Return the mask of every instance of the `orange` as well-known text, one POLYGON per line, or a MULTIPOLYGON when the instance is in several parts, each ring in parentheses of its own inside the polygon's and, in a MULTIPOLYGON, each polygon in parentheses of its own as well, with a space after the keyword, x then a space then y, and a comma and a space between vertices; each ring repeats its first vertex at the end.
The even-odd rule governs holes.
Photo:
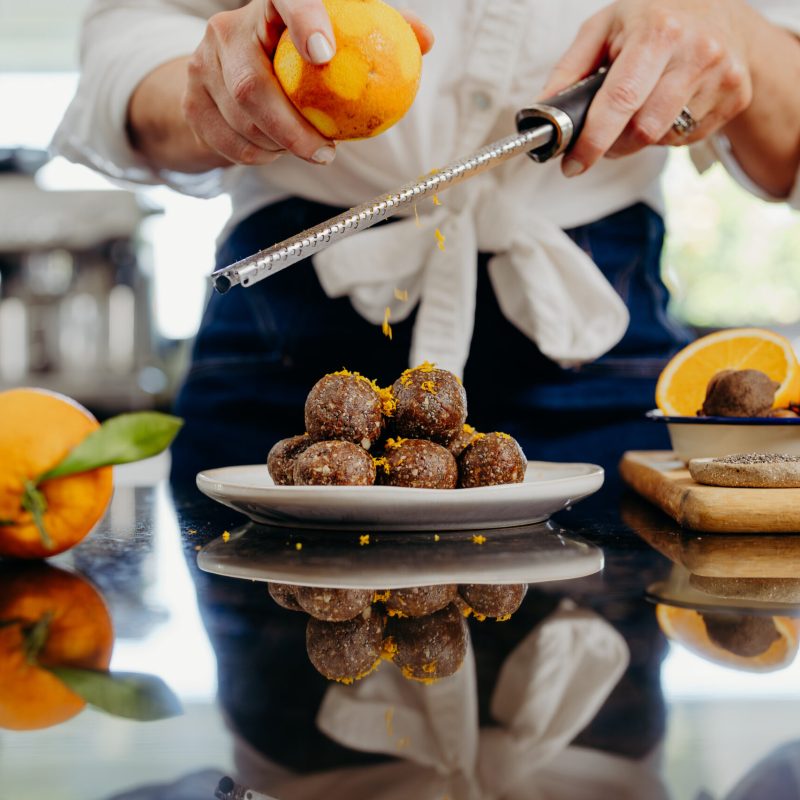
POLYGON ((336 54, 326 65, 312 65, 303 60, 286 31, 281 36, 273 60, 274 71, 284 91, 296 108, 322 135, 331 139, 357 139, 378 135, 399 121, 411 106, 419 86, 422 58, 419 43, 410 25, 397 11, 380 0, 323 0, 331 19, 336 42, 336 54))
POLYGON ((800 366, 789 339, 770 331, 757 328, 723 330, 698 339, 675 355, 660 375, 656 390, 656 405, 666 416, 696 416, 703 403, 709 381, 717 373, 726 369, 740 370, 747 369, 761 370, 780 385, 775 395, 774 408, 783 408, 800 400, 800 366))
POLYGON ((97 420, 84 408, 65 396, 37 389, 21 388, 0 393, 0 536, 0 555, 24 558, 42 558, 64 551, 86 536, 103 514, 112 493, 112 468, 107 467, 43 482, 38 487, 44 498, 43 523, 51 542, 48 547, 31 513, 22 506, 27 481, 33 481, 59 463, 72 448, 100 426, 97 420))
POLYGON ((101 596, 86 580, 76 575, 45 564, 18 565, 0 567, 0 727, 15 730, 33 730, 52 726, 72 718, 84 708, 86 702, 44 667, 67 667, 107 671, 113 646, 113 629, 109 613, 101 596), (31 658, 26 658, 26 637, 37 623, 42 624, 44 634, 42 648, 31 658))
POLYGON ((733 653, 711 641, 702 617, 696 610, 657 604, 656 615, 660 628, 669 639, 680 643, 692 652, 712 662, 746 671, 761 672, 775 671, 789 665, 793 661, 798 649, 798 638, 800 638, 800 620, 787 617, 773 616, 772 620, 780 637, 771 644, 767 650, 755 656, 744 656, 733 653))

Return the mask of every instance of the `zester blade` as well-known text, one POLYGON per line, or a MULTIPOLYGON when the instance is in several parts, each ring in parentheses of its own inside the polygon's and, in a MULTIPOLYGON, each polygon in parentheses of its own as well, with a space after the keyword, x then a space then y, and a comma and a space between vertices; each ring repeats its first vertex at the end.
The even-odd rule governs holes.
POLYGON ((406 184, 394 192, 381 195, 305 231, 213 273, 211 277, 218 292, 225 293, 234 285, 249 286, 327 248, 337 242, 415 205, 418 201, 435 194, 496 166, 519 154, 534 150, 550 143, 557 131, 552 124, 543 124, 525 131, 511 135, 484 147, 467 157, 457 160, 417 181, 406 184))

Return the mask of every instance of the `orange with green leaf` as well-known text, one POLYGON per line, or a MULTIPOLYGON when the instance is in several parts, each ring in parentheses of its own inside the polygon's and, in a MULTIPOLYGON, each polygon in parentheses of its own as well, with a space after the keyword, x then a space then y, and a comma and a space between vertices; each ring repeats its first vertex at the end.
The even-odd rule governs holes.
POLYGON ((112 465, 127 463, 154 455, 168 447, 182 424, 177 418, 155 412, 141 412, 114 417, 100 425, 90 412, 68 397, 39 389, 21 388, 0 393, 0 555, 21 558, 42 558, 62 552, 81 541, 101 518, 112 495, 112 465))

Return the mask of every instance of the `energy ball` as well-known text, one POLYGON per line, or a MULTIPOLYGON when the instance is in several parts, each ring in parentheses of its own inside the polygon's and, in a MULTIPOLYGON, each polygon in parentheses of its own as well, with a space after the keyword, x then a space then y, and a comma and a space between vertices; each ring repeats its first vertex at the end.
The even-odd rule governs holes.
POLYGON ((363 448, 350 442, 342 441, 327 441, 314 443, 296 458, 293 474, 294 485, 351 485, 364 486, 373 485, 375 481, 375 468, 372 457, 363 448))
POLYGON ((761 617, 744 614, 703 613, 701 615, 704 621, 709 638, 713 643, 726 650, 742 657, 750 657, 763 654, 780 636, 771 617, 761 617))
POLYGON ((381 658, 385 623, 382 615, 374 612, 345 622, 327 622, 313 618, 309 619, 306 630, 306 645, 309 658, 314 667, 324 676, 330 679, 349 683, 362 677, 371 672, 381 658))
POLYGON ((485 617, 498 618, 507 618, 517 611, 521 604, 527 591, 527 584, 495 585, 467 584, 459 587, 459 593, 475 614, 485 617))
POLYGON ((381 397, 372 382, 357 373, 342 372, 329 374, 320 379, 310 391, 305 404, 305 419, 306 429, 313 441, 342 440, 355 443, 367 450, 379 439, 383 428, 383 405, 381 397))
POLYGON ((466 392, 456 376, 447 371, 438 369, 426 362, 421 366, 405 371, 392 387, 392 393, 396 403, 394 422, 398 436, 413 439, 430 439, 443 445, 459 432, 467 418, 467 403, 466 392))
POLYGON ((706 416, 739 417, 754 417, 766 415, 773 406, 775 392, 779 385, 760 370, 747 369, 738 371, 732 370, 724 370, 714 375, 709 382, 705 399, 700 414, 706 416))
POLYGON ((383 457, 376 462, 377 481, 385 485, 416 488, 455 489, 458 482, 458 471, 455 459, 446 448, 428 440, 400 438, 387 440, 383 457))
POLYGON ((314 442, 307 433, 278 441, 271 449, 267 458, 267 465, 269 473, 276 485, 293 485, 294 481, 293 476, 294 464, 296 457, 307 449, 314 442))
POLYGON ((268 585, 268 591, 273 600, 280 606, 285 609, 295 611, 303 611, 303 609, 297 601, 296 592, 300 587, 294 585, 270 582, 268 585))
POLYGON ((386 609, 398 616, 420 617, 434 613, 444 608, 454 600, 457 594, 455 585, 438 585, 391 590, 388 598, 385 602, 386 609))
POLYGON ((390 618, 386 631, 392 638, 396 648, 394 662, 402 671, 404 676, 410 679, 428 683, 452 675, 460 668, 466 655, 468 634, 466 621, 458 609, 452 603, 445 608, 422 618, 390 618))
POLYGON ((518 442, 508 434, 495 432, 476 437, 472 443, 465 448, 458 460, 459 474, 459 485, 464 488, 514 483, 520 483, 524 481, 527 464, 525 456, 518 442))
POLYGON ((296 587, 295 594, 297 602, 303 610, 316 619, 331 622, 339 622, 353 619, 370 607, 373 595, 372 590, 334 589, 330 588, 296 587))
POLYGON ((464 423, 459 431, 447 442, 446 447, 450 451, 454 458, 458 458, 466 447, 475 439, 478 434, 474 427, 466 423, 464 423))

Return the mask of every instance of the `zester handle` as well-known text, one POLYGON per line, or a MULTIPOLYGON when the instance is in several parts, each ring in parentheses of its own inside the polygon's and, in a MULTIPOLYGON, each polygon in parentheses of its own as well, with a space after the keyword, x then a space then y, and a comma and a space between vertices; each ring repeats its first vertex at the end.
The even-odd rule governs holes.
POLYGON ((596 94, 602 85, 607 74, 607 68, 603 67, 596 72, 552 97, 518 112, 516 119, 517 129, 521 132, 549 123, 554 127, 556 134, 551 141, 540 147, 529 151, 528 155, 537 162, 546 161, 565 152, 577 139, 584 125, 589 108, 596 94))

